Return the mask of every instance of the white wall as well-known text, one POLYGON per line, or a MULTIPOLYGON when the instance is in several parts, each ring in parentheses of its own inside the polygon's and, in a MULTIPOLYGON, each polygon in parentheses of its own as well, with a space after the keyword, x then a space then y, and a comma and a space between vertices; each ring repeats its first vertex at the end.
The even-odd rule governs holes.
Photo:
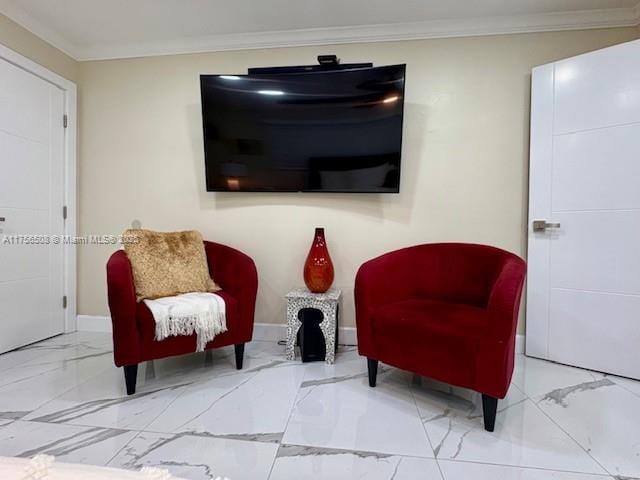
MULTIPOLYGON (((398 247, 425 242, 454 241, 488 243, 525 255, 530 74, 532 66, 639 37, 637 29, 614 29, 490 37, 245 51, 80 63, 81 141, 80 194, 80 227, 83 234, 119 233, 138 218, 146 228, 161 230, 200 229, 206 238, 237 247, 255 258, 260 276, 257 322, 284 322, 284 295, 289 288, 302 283, 302 266, 316 226, 324 226, 336 271, 336 285, 345 291, 342 325, 353 325, 353 279, 358 266, 367 259, 398 247), (270 194, 231 193, 205 193, 198 75, 202 73, 244 73, 247 67, 312 63, 318 54, 335 53, 345 61, 373 61, 376 65, 407 63, 406 101, 401 193, 397 195, 270 194)), ((105 265, 112 247, 83 246, 79 253, 79 314, 107 315, 105 265)))

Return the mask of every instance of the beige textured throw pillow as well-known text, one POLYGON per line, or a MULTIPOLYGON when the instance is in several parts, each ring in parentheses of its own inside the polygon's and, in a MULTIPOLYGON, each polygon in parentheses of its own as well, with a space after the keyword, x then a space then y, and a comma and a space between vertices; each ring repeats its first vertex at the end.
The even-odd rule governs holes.
POLYGON ((210 278, 202 235, 196 231, 188 231, 163 233, 140 229, 129 229, 123 233, 128 238, 135 241, 126 242, 124 248, 132 267, 137 300, 148 299, 153 299, 192 292, 215 292, 221 288, 210 278))

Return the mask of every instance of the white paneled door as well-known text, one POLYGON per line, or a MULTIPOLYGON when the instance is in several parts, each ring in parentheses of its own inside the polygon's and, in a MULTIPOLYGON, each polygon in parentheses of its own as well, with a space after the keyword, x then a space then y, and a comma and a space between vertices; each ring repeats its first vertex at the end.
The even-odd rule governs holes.
POLYGON ((63 234, 64 128, 63 124, 64 92, 50 83, 0 58, 0 353, 64 332, 63 287, 63 249, 53 236, 63 234))
POLYGON ((533 70, 532 89, 528 278, 526 351, 528 355, 633 378, 640 377, 640 41, 635 41, 538 67, 533 70))

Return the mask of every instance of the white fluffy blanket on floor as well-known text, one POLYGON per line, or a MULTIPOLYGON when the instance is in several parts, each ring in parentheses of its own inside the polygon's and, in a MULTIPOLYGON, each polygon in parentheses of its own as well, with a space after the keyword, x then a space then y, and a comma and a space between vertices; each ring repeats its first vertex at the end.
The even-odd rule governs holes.
POLYGON ((197 338, 196 352, 204 351, 206 344, 214 339, 216 335, 226 331, 226 314, 225 303, 222 297, 214 293, 188 293, 170 297, 166 297, 153 300, 143 300, 153 315, 156 324, 155 339, 160 341, 172 336, 196 334, 197 338))
POLYGON ((173 477, 167 470, 145 467, 139 472, 129 471, 111 468, 72 464, 54 462, 54 457, 46 455, 39 455, 30 460, 19 458, 0 457, 0 479, 5 480, 179 480, 178 477, 173 477))

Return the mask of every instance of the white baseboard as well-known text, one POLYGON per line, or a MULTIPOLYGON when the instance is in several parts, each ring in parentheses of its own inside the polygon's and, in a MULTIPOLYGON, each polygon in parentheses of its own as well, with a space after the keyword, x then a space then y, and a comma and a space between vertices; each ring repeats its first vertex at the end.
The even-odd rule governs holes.
MULTIPOLYGON (((278 341, 286 339, 286 324, 278 324, 256 323, 254 329, 253 339, 263 341, 278 341)), ((339 344, 357 345, 356 327, 339 327, 339 344)), ((517 334, 515 344, 515 354, 523 354, 525 345, 525 336, 522 334, 517 334)))
POLYGON ((281 324, 254 323, 253 338, 254 340, 265 341, 274 341, 274 342, 286 339, 286 324, 281 324))
POLYGON ((77 315, 77 331, 112 333, 112 325, 110 317, 106 316, 86 315, 77 315))
MULTIPOLYGON (((106 316, 82 315, 77 315, 77 331, 97 332, 112 333, 112 326, 110 317, 106 316)), ((286 339, 286 324, 255 323, 254 328, 253 339, 259 341, 278 341, 286 339)), ((339 344, 357 345, 356 327, 339 327, 339 344)), ((516 334, 515 354, 524 354, 525 344, 525 334, 516 334)))
POLYGON ((348 345, 357 345, 357 336, 355 327, 339 327, 339 344, 348 345))
MULTIPOLYGON (((112 325, 110 317, 106 316, 88 315, 77 315, 77 331, 112 333, 112 325)), ((278 341, 286 339, 286 324, 255 323, 254 328, 253 339, 259 341, 278 341)), ((339 330, 339 340, 341 344, 356 344, 356 329, 353 327, 341 327, 339 330)))
MULTIPOLYGON (((253 339, 261 341, 275 341, 286 340, 286 332, 287 326, 282 324, 255 323, 254 328, 253 339)), ((339 327, 339 344, 355 345, 357 344, 356 331, 355 327, 339 327)))

